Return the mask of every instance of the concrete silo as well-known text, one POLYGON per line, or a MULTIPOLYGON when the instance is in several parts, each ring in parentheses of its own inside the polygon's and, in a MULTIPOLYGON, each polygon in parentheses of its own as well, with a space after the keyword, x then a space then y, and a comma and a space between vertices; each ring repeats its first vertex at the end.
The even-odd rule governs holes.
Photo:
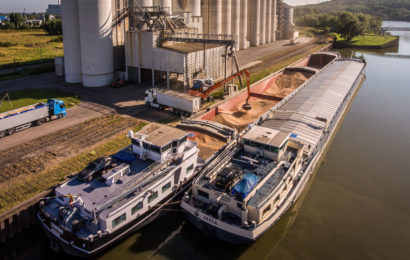
POLYGON ((260 2, 261 6, 260 11, 260 37, 259 44, 263 45, 264 44, 266 43, 266 12, 267 0, 261 0, 260 2))
POLYGON ((62 26, 64 37, 63 36, 64 50, 64 58, 65 78, 66 82, 71 83, 81 83, 82 80, 80 42, 80 31, 79 27, 78 6, 78 0, 63 0, 61 4, 62 6, 62 19, 63 21, 62 26))
POLYGON ((222 3, 222 34, 231 35, 232 19, 231 14, 232 16, 232 1, 230 0, 223 0, 222 3))
POLYGON ((237 49, 239 49, 239 45, 240 40, 239 35, 240 37, 240 15, 241 17, 240 9, 241 3, 240 5, 240 0, 235 1, 235 0, 233 1, 232 10, 232 35, 234 35, 238 37, 238 40, 237 49))
POLYGON ((261 0, 254 0, 252 4, 250 6, 251 12, 250 19, 250 33, 251 31, 250 44, 253 46, 258 46, 260 43, 260 24, 261 20, 260 16, 261 12, 260 13, 261 7, 261 0))
POLYGON ((192 11, 192 15, 195 17, 200 17, 201 15, 201 0, 191 0, 192 2, 191 1, 192 11))
POLYGON ((152 7, 153 5, 153 0, 137 0, 138 5, 141 7, 152 7))
POLYGON ((166 9, 171 16, 172 14, 172 0, 160 0, 160 6, 166 9))
POLYGON ((240 30, 239 43, 240 49, 245 49, 249 47, 248 34, 248 0, 240 0, 240 30))
POLYGON ((277 0, 272 0, 272 27, 271 42, 276 41, 277 25, 277 0))
POLYGON ((209 33, 212 34, 222 34, 222 0, 209 0, 209 7, 208 5, 209 17, 210 21, 209 22, 209 33))
POLYGON ((111 0, 79 0, 79 7, 80 35, 82 71, 82 81, 84 86, 91 87, 105 86, 111 83, 114 77, 113 54, 112 27, 112 5, 111 0))
POLYGON ((268 43, 272 42, 272 36, 271 38, 272 28, 272 8, 273 0, 267 0, 266 13, 266 43, 268 43))

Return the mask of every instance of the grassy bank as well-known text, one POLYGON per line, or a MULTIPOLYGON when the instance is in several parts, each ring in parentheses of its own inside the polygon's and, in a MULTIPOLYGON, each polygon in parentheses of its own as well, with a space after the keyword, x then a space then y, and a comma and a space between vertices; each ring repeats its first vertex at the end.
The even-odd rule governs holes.
MULTIPOLYGON (((108 142, 94 149, 82 153, 63 161, 57 166, 50 170, 42 172, 38 174, 34 174, 18 177, 5 188, 0 190, 0 212, 3 212, 45 190, 49 189, 62 182, 69 176, 74 173, 76 173, 88 165, 88 163, 100 157, 109 155, 114 153, 130 144, 130 139, 126 137, 125 132, 120 134, 115 138, 108 142)), ((132 130, 137 131, 148 123, 142 122, 132 130)))
POLYGON ((37 64, 43 59, 43 61, 53 60, 57 56, 63 56, 63 44, 61 40, 61 36, 52 36, 41 30, 15 30, 17 31, 9 30, 2 30, 0 33, 0 47, 0 58, 0 68, 9 68, 15 66, 14 63, 18 65, 37 64))
POLYGON ((65 102, 67 108, 77 105, 81 100, 75 95, 71 93, 64 92, 60 90, 52 89, 27 89, 25 90, 9 92, 9 96, 12 104, 12 107, 6 98, 3 102, 0 108, 0 113, 2 113, 14 109, 40 102, 46 102, 48 98, 54 98, 59 99, 65 102))
POLYGON ((358 47, 364 48, 365 47, 378 47, 382 48, 385 45, 397 39, 397 37, 388 35, 384 36, 371 34, 367 34, 363 36, 358 36, 354 37, 351 41, 348 41, 344 39, 338 34, 333 34, 336 40, 335 43, 337 46, 358 47))

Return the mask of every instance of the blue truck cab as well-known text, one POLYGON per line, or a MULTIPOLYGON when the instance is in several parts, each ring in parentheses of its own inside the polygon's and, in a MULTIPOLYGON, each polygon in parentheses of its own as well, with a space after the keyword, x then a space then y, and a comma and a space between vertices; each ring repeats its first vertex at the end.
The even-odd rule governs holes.
POLYGON ((50 117, 55 115, 57 118, 61 118, 66 116, 66 107, 64 102, 60 100, 54 99, 49 99, 48 98, 47 103, 49 107, 49 113, 50 117))

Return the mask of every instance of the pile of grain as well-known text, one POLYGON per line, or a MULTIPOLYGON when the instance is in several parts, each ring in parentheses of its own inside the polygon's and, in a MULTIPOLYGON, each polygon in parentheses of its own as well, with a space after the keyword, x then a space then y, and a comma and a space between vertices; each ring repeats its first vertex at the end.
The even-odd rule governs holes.
POLYGON ((249 102, 253 108, 250 110, 244 110, 242 106, 246 103, 242 102, 237 105, 233 111, 221 112, 215 117, 214 121, 218 122, 227 126, 241 130, 245 128, 250 124, 254 122, 263 114, 271 108, 276 102, 264 100, 254 100, 249 102))

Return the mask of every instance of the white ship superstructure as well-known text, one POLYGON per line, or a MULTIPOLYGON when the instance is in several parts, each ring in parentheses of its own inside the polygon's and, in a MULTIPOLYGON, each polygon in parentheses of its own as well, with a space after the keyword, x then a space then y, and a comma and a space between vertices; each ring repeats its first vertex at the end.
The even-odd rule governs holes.
POLYGON ((119 239, 146 224, 157 216, 163 206, 187 188, 196 172, 198 157, 197 144, 187 138, 187 132, 168 126, 153 123, 146 126, 136 133, 129 133, 132 143, 127 152, 134 155, 132 162, 124 162, 118 161, 105 168, 90 181, 83 181, 76 177, 65 183, 55 189, 55 198, 48 200, 41 204, 39 218, 46 232, 54 242, 53 246, 73 255, 86 256, 96 253, 119 239))

